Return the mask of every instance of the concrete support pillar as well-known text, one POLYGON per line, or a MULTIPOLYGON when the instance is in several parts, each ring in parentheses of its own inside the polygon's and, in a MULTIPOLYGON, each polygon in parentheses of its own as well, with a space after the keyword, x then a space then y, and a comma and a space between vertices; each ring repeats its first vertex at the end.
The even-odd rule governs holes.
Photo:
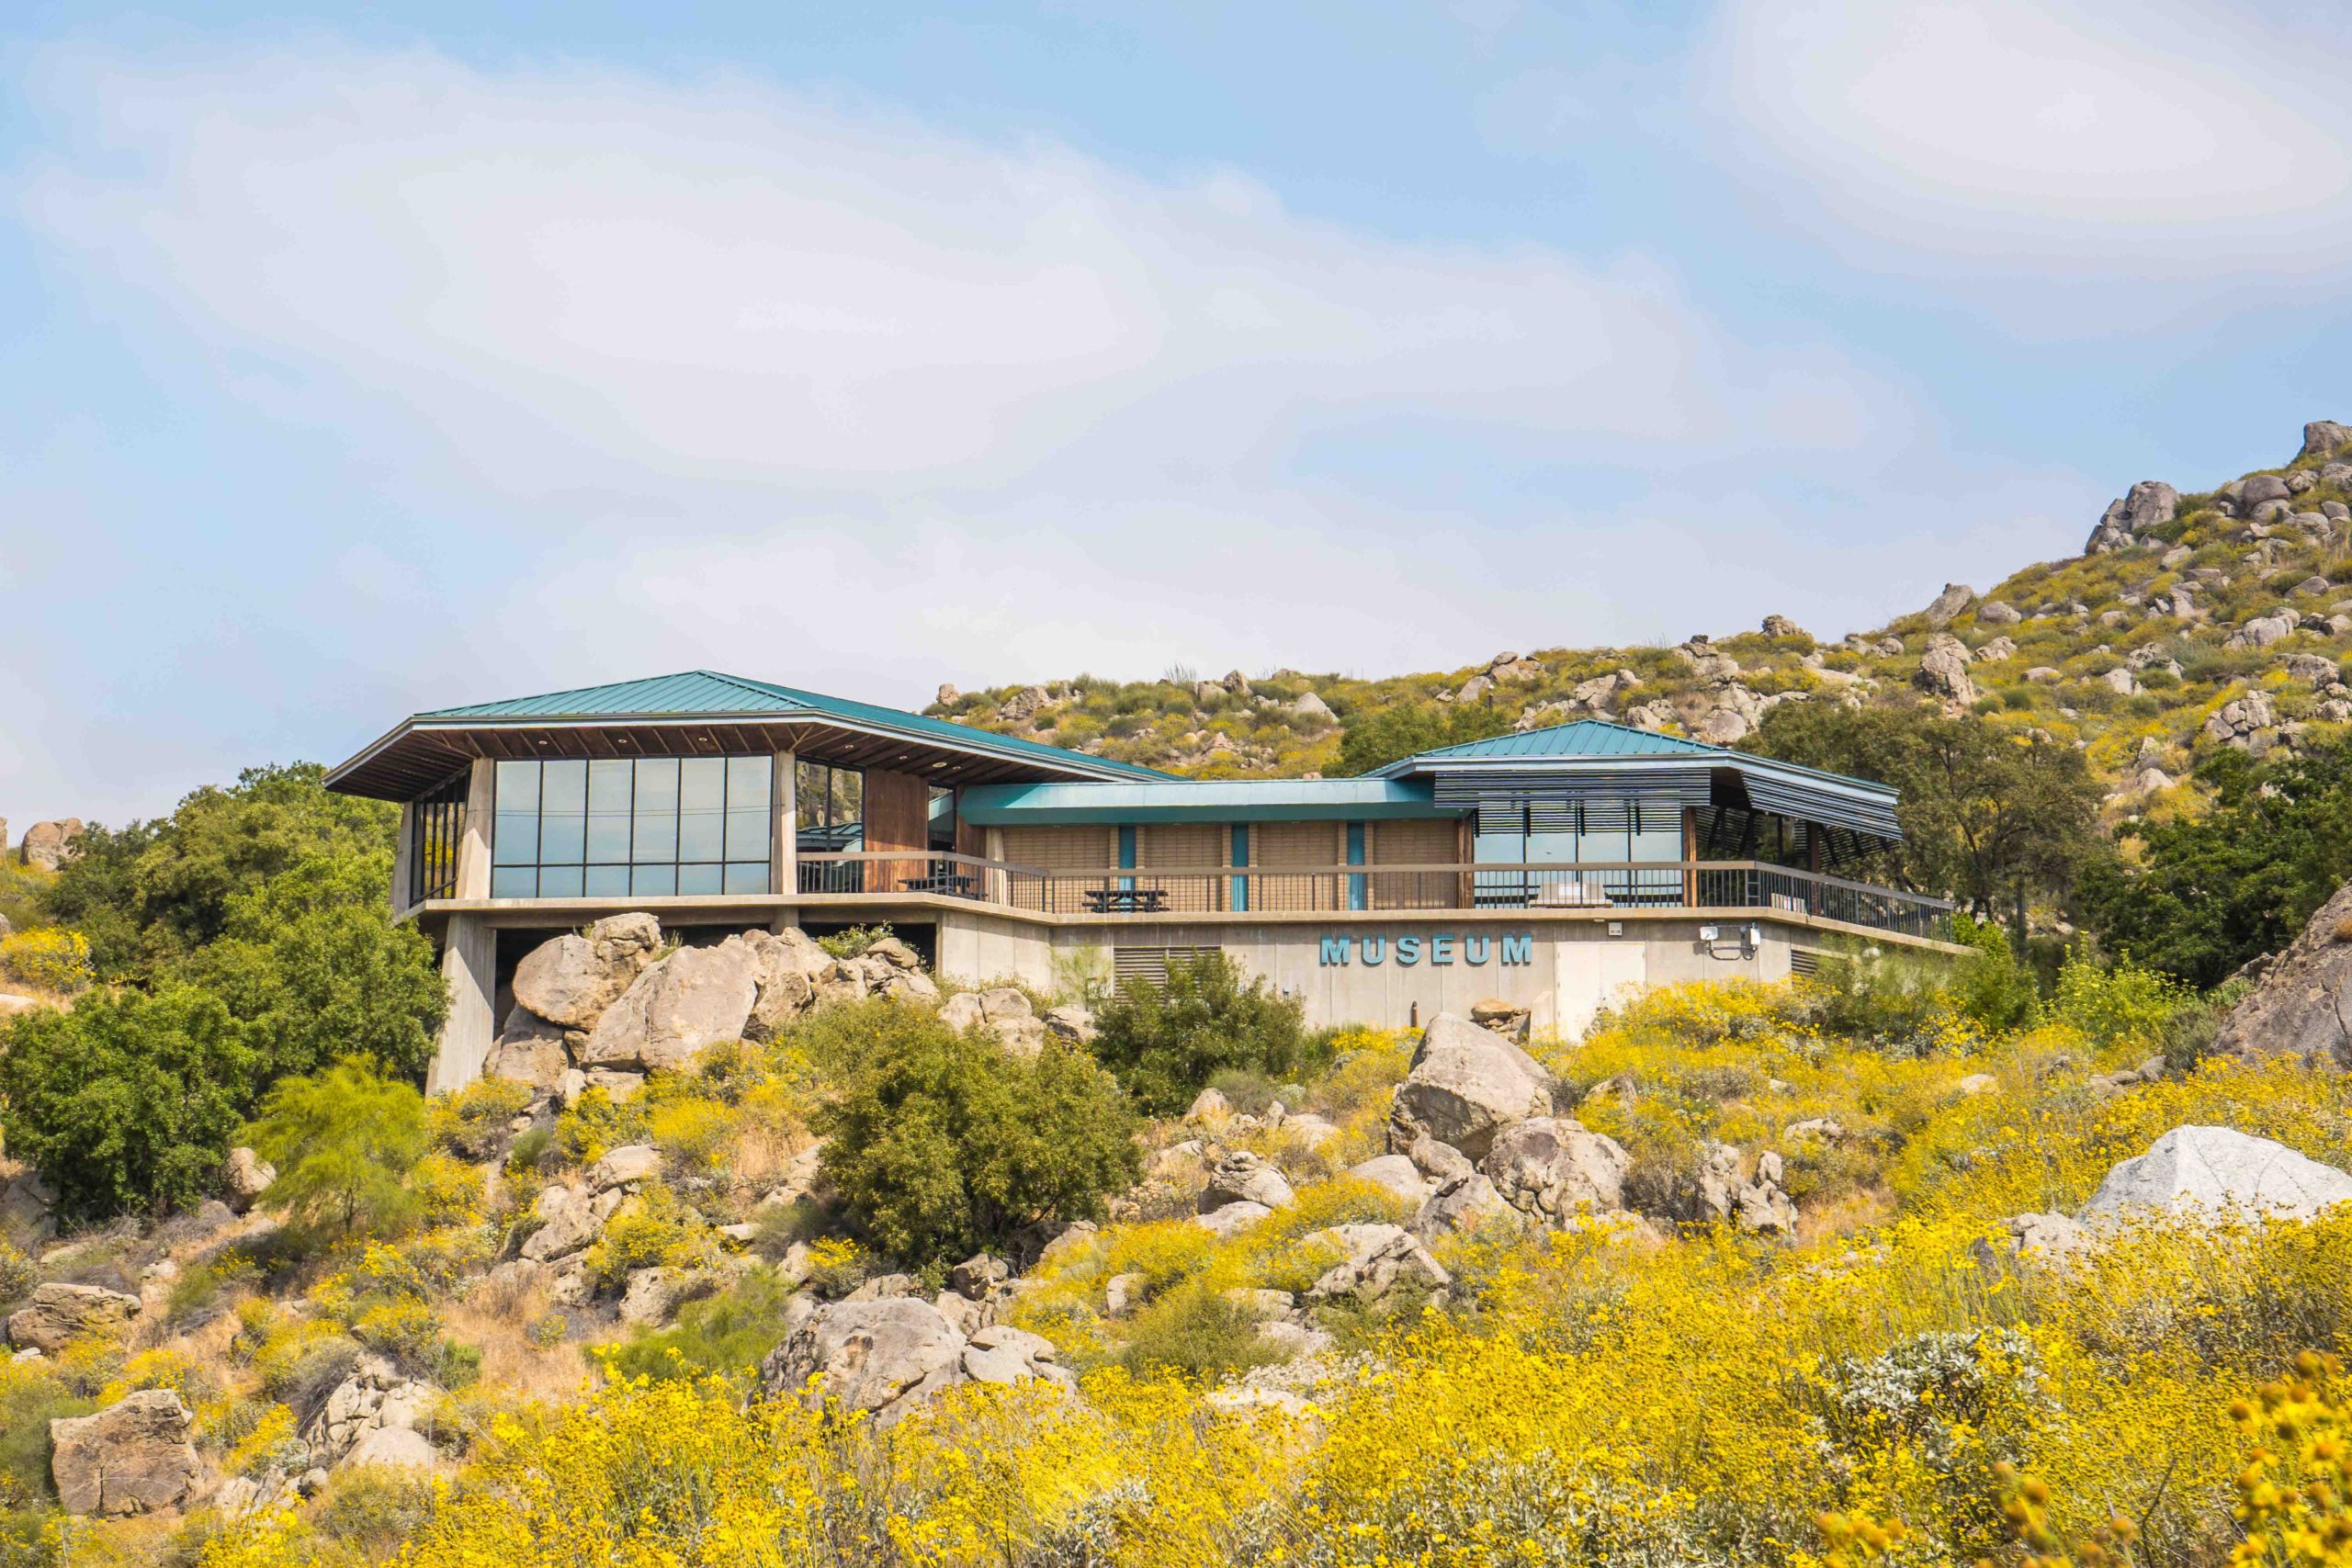
POLYGON ((985 829, 984 844, 984 857, 996 863, 985 871, 983 886, 985 901, 999 904, 1009 904, 1011 900, 1011 888, 1008 875, 1001 868, 1005 859, 1005 842, 1002 828, 992 826, 985 829))
POLYGON ((444 938, 442 969, 448 994, 448 1009, 435 1057, 426 1073, 426 1093, 442 1093, 463 1087, 480 1077, 495 1037, 496 932, 481 914, 460 913, 451 915, 444 938))
POLYGON ((494 808, 495 762, 487 758, 476 758, 470 765, 462 838, 458 845, 456 897, 461 900, 481 900, 490 897, 492 821, 494 808))

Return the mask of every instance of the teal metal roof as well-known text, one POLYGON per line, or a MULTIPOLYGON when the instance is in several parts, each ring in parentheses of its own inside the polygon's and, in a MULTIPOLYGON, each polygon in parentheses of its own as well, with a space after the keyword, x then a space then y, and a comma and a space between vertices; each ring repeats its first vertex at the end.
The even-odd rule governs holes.
POLYGON ((470 728, 505 730, 684 720, 754 723, 797 720, 829 722, 873 734, 927 742, 1001 761, 1027 762, 1060 774, 1144 781, 1166 781, 1174 776, 1148 767, 1092 756, 914 713, 709 671, 693 671, 418 713, 328 775, 329 786, 404 799, 426 771, 446 771, 464 755, 450 743, 423 744, 429 737, 456 735, 470 728))
POLYGON ((1030 784, 976 785, 962 791, 958 806, 964 821, 982 826, 1065 823, 1238 822, 1319 820, 1373 820, 1459 816, 1461 812, 1437 807, 1427 782, 1360 778, 1335 780, 1252 780, 1173 781, 1153 784, 1030 784))
POLYGON ((1657 733, 1589 717, 1564 724, 1464 743, 1419 753, 1376 771, 1374 776, 1390 776, 1419 770, 1419 765, 1434 761, 1512 759, 1532 760, 1611 756, 1676 756, 1694 754, 1726 754, 1724 749, 1684 738, 1657 733))

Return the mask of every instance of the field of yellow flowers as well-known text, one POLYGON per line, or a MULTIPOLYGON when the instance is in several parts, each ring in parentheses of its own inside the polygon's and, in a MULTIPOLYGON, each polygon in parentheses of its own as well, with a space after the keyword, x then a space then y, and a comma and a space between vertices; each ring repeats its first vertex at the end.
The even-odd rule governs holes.
POLYGON ((1047 1333, 1083 1372, 1080 1393, 966 1385, 884 1428, 719 1378, 584 1376, 573 1397, 477 1399, 459 1462, 415 1490, 159 1529, 83 1526, 69 1562, 180 1560, 221 1568, 394 1561, 418 1568, 575 1568, 703 1564, 1110 1565, 1306 1564, 1315 1568, 2002 1562, 2311 1563, 2352 1562, 2345 1499, 2352 1402, 2334 1359, 2352 1318, 2352 1216, 2233 1226, 2145 1225, 2067 1261, 2013 1254, 2007 1216, 2079 1206, 2109 1168, 2180 1123, 2234 1125, 2342 1166, 2352 1162, 2352 1111, 2342 1079, 2289 1065, 2213 1061, 2122 1093, 2103 1090, 2090 1076, 2148 1053, 2129 1015, 2082 1006, 2023 1032, 1987 1038, 1948 1018, 1902 1053, 1824 1033, 1790 988, 1737 985, 1657 992, 1548 1056, 1592 1125, 1621 1139, 1642 1170, 1670 1167, 1704 1140, 1782 1146, 1804 1220, 1795 1245, 1606 1215, 1548 1233, 1495 1229, 1449 1238, 1437 1251, 1458 1285, 1445 1304, 1337 1325, 1335 1347, 1239 1393, 1133 1369, 1116 1352, 1141 1320, 1115 1320, 1103 1297, 1112 1278, 1142 1273, 1159 1302, 1251 1287, 1298 1288, 1306 1233, 1394 1201, 1334 1168, 1375 1142, 1385 1089, 1405 1067, 1399 1042, 1362 1038, 1322 1101, 1345 1113, 1341 1153, 1300 1175, 1299 1205, 1227 1240, 1179 1221, 1136 1217, 1057 1254, 1022 1300, 1019 1321, 1047 1333), (1792 1122, 1834 1120, 1835 1140, 1783 1140, 1792 1122))

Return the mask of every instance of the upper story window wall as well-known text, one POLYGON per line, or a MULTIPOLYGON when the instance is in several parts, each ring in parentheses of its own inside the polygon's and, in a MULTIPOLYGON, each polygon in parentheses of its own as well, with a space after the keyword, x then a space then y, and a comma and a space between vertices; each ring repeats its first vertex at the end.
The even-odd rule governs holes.
POLYGON ((863 850, 864 776, 862 771, 804 761, 796 764, 797 848, 802 853, 857 852, 863 850))
POLYGON ((770 892, 774 786, 772 757, 750 756, 499 761, 496 765, 491 897, 623 897, 770 892))

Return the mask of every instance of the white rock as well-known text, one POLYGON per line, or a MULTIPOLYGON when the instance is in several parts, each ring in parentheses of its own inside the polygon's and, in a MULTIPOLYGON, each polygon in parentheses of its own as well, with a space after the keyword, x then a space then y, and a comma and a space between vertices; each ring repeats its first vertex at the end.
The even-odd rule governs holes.
POLYGON ((2337 1202, 2352 1201, 2352 1175, 2308 1158, 2280 1144, 2226 1128, 2189 1125, 2165 1132, 2144 1154, 2120 1163, 2109 1171, 2082 1213, 2085 1219, 2114 1220, 2146 1215, 2222 1218, 2270 1215, 2305 1219, 2337 1202))

